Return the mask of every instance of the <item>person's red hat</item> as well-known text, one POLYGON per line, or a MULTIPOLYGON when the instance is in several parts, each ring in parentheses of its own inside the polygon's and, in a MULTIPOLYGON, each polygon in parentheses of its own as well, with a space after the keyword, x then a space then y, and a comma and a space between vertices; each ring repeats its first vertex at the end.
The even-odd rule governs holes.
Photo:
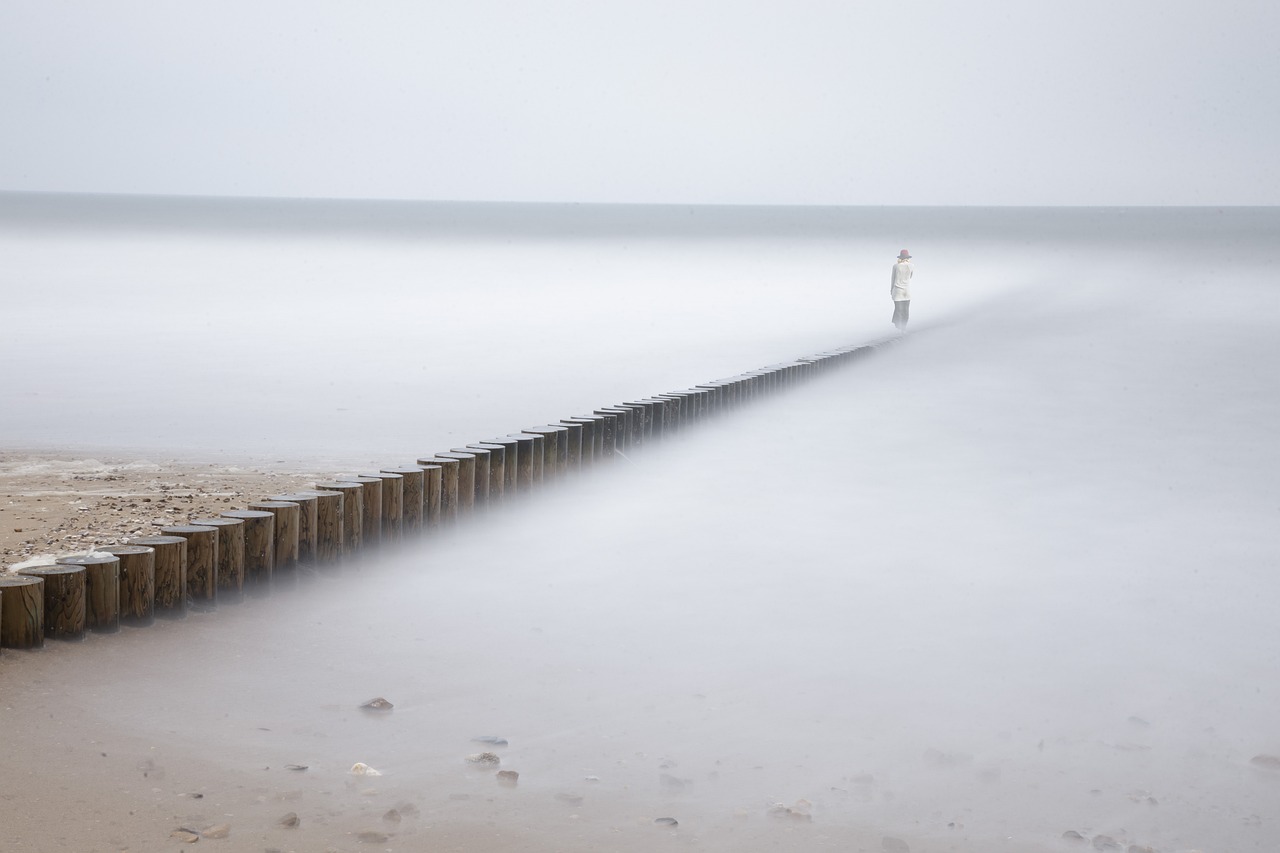
POLYGON ((904 248, 899 252, 899 258, 910 258, 911 256, 908 251, 908 250, 904 248))

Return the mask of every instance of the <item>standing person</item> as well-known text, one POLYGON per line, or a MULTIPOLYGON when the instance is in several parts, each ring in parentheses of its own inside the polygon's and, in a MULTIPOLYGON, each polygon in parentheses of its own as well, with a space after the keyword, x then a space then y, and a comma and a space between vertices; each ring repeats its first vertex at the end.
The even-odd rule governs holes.
POLYGON ((893 324, 901 331, 905 331, 909 317, 910 295, 910 283, 913 273, 913 266, 911 262, 911 256, 907 249, 902 249, 892 269, 890 294, 894 303, 893 324))

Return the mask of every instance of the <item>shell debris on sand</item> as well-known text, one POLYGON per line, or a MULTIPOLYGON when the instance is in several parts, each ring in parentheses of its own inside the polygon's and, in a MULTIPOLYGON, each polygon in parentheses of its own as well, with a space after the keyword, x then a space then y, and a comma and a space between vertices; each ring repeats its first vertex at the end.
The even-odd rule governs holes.
POLYGON ((351 775, 372 777, 384 775, 379 771, 362 762, 358 762, 354 764, 349 772, 351 775))
POLYGON ((394 707, 393 703, 380 696, 362 703, 359 708, 370 711, 391 711, 394 707))
POLYGON ((501 762, 501 758, 496 753, 490 752, 482 752, 468 755, 465 760, 469 763, 485 767, 498 766, 501 762))

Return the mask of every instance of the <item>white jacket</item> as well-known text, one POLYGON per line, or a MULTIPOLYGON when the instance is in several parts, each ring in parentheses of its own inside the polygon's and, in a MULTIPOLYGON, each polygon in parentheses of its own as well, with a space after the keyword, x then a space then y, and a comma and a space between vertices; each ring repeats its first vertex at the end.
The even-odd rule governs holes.
POLYGON ((909 260, 900 260, 895 263, 892 270, 890 293, 893 301, 910 301, 910 283, 913 273, 913 266, 909 260))

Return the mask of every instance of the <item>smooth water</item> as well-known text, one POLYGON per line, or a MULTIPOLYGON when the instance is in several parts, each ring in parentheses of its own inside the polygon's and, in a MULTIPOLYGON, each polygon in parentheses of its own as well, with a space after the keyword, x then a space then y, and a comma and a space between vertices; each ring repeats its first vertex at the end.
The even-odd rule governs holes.
POLYGON ((1014 289, 1124 287, 1127 280, 1200 276, 1205 259, 1236 251, 1276 224, 1267 211, 676 208, 134 198, 0 194, 0 285, 5 295, 5 328, 0 340, 0 397, 8 401, 0 428, 0 445, 110 449, 203 456, 216 452, 269 459, 367 462, 408 459, 467 441, 891 333, 886 282, 891 261, 904 244, 915 252, 918 271, 914 328, 947 322, 1014 289))
MULTIPOLYGON (((913 324, 906 339, 868 360, 425 545, 380 558, 308 589, 46 657, 0 660, 0 674, 28 686, 6 696, 8 719, 39 716, 41 736, 7 745, 21 766, 89 781, 130 779, 123 794, 106 784, 83 801, 129 834, 230 818, 246 848, 346 849, 397 802, 421 811, 395 828, 389 849, 874 850, 997 852, 1118 849, 1269 851, 1280 847, 1280 772, 1254 757, 1280 756, 1277 508, 1280 504, 1280 216, 1273 210, 899 210, 634 209, 14 198, 5 199, 5 288, 12 317, 4 343, 4 443, 400 462, 446 445, 889 333, 888 264, 903 245, 917 257, 913 324), (501 765, 522 773, 514 789, 462 761, 479 733, 508 737, 501 765), (372 719, 354 706, 378 694, 397 703, 391 715, 372 719), (346 774, 356 760, 386 772, 373 782, 346 774), (303 817, 292 837, 273 823, 285 809, 303 817), (809 812, 811 819, 769 811, 777 802, 809 812)), ((97 824, 72 809, 67 836, 93 839, 97 824)))

